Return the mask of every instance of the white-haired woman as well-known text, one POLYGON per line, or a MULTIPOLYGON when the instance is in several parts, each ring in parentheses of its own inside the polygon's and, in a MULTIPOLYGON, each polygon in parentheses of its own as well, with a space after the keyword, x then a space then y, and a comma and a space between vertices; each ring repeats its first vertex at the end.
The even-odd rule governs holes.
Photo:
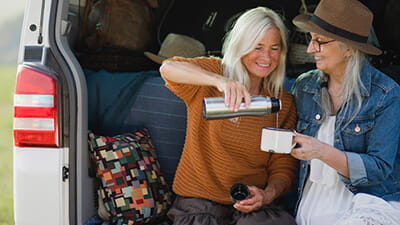
POLYGON ((291 94, 282 88, 285 71, 285 56, 287 51, 285 27, 280 17, 271 10, 261 6, 247 11, 240 16, 226 38, 223 47, 223 58, 209 57, 185 58, 177 57, 164 61, 159 69, 166 82, 166 86, 186 102, 188 112, 187 133, 183 153, 174 179, 173 191, 178 195, 168 215, 175 224, 189 225, 194 224, 295 224, 293 217, 281 208, 276 200, 289 191, 295 178, 296 160, 288 154, 274 154, 260 150, 261 130, 266 126, 294 129, 296 122, 296 114, 291 94), (261 116, 244 116, 231 119, 211 120, 204 120, 202 114, 202 103, 204 97, 219 97, 224 95, 226 105, 233 111, 238 110, 240 103, 250 104, 250 97, 258 95, 278 97, 283 104, 280 113, 261 116), (229 193, 230 187, 236 183, 245 183, 251 192, 249 198, 232 204, 229 193))
POLYGON ((317 69, 301 75, 296 81, 293 89, 298 115, 297 134, 294 140, 302 146, 292 149, 292 155, 301 160, 299 187, 299 197, 296 220, 299 225, 326 224, 400 224, 400 121, 399 117, 400 107, 400 87, 391 79, 371 66, 365 58, 364 54, 379 55, 381 51, 367 42, 373 19, 371 11, 357 0, 321 0, 313 14, 302 14, 293 19, 294 24, 310 33, 310 41, 307 52, 314 55, 317 69))

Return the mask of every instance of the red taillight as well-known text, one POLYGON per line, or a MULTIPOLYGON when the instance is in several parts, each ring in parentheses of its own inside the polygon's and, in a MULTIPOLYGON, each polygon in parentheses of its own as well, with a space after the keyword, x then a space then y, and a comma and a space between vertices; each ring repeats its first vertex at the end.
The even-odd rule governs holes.
POLYGON ((59 147, 58 129, 57 101, 57 80, 50 75, 44 72, 30 68, 22 67, 18 72, 16 83, 16 87, 14 99, 14 144, 18 147, 30 146, 45 147, 59 147))

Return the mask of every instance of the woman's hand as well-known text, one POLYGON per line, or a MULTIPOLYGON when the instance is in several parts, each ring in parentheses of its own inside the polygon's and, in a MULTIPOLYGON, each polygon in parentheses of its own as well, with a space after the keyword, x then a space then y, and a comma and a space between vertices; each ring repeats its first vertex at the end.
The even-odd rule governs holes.
POLYGON ((242 212, 248 213, 259 209, 263 206, 267 204, 269 204, 275 199, 276 195, 275 191, 271 189, 262 190, 254 186, 248 186, 250 193, 249 198, 246 199, 241 201, 237 201, 233 206, 238 210, 242 212))
POLYGON ((249 93, 244 85, 237 81, 230 80, 224 77, 221 77, 221 80, 217 85, 218 90, 224 93, 225 103, 226 106, 231 110, 235 112, 239 109, 240 105, 243 101, 243 99, 245 103, 245 107, 249 106, 251 101, 251 97, 249 93))
POLYGON ((315 138, 302 134, 296 132, 294 138, 294 142, 300 145, 300 146, 292 149, 291 154, 294 157, 298 159, 303 160, 319 159, 338 171, 342 175, 345 177, 350 177, 349 172, 347 158, 344 152, 330 145, 320 141, 315 138))
POLYGON ((299 147, 295 147, 291 152, 291 155, 296 158, 302 160, 310 160, 316 158, 320 159, 321 158, 324 151, 323 151, 327 146, 327 144, 320 141, 313 137, 302 134, 296 132, 294 138, 294 142, 298 144, 299 147))

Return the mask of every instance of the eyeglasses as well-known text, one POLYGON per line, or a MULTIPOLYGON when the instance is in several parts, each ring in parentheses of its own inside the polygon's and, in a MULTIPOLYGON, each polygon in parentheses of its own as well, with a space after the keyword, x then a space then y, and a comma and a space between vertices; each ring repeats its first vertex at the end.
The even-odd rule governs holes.
POLYGON ((307 33, 306 36, 307 45, 308 44, 312 43, 311 44, 313 48, 314 48, 316 52, 321 52, 321 45, 324 45, 335 41, 337 40, 321 41, 317 40, 319 39, 312 39, 312 37, 310 33, 307 33))

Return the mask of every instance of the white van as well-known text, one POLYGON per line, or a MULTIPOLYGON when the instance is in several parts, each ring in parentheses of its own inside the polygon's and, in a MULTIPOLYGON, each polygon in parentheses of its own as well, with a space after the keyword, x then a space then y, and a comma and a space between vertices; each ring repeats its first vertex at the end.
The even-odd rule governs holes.
MULTIPOLYGON (((15 225, 82 225, 97 214, 96 180, 91 165, 88 148, 88 129, 104 134, 111 135, 147 126, 152 136, 166 180, 171 185, 185 137, 186 117, 185 107, 182 101, 165 88, 162 80, 157 74, 159 65, 151 61, 143 55, 143 50, 130 51, 122 48, 100 49, 88 51, 81 44, 86 0, 27 0, 18 59, 18 69, 14 101, 14 197, 15 225), (140 73, 149 70, 152 75, 142 81, 139 86, 134 86, 137 91, 134 98, 126 102, 119 102, 124 89, 134 89, 121 79, 128 73, 140 73), (99 70, 113 77, 97 82, 99 70), (114 127, 113 118, 120 121, 114 127), (112 93, 122 93, 114 97, 112 93)), ((290 21, 299 11, 302 0, 275 0, 271 1, 253 0, 194 1, 174 0, 160 0, 157 7, 152 9, 155 15, 154 40, 147 50, 156 53, 159 49, 162 41, 168 33, 180 33, 197 38, 205 44, 209 54, 219 55, 225 26, 233 16, 242 10, 259 5, 269 6, 285 14, 288 26, 292 28, 290 21)), ((296 54, 295 46, 304 46, 301 31, 292 30, 290 40, 293 47, 289 57, 288 76, 294 78, 302 72, 313 67, 313 63, 296 54)), ((399 57, 395 58, 399 45, 400 36, 396 36, 398 42, 391 42, 390 37, 382 35, 381 39, 387 41, 388 45, 382 47, 392 50, 383 58, 371 58, 379 66, 389 74, 399 74, 399 57)), ((384 8, 377 10, 384 22, 384 11, 389 9, 384 8)), ((384 33, 390 24, 383 22, 384 26, 378 30, 384 33)), ((318 0, 305 1, 312 7, 318 0)), ((395 4, 393 0, 382 2, 395 4)))

